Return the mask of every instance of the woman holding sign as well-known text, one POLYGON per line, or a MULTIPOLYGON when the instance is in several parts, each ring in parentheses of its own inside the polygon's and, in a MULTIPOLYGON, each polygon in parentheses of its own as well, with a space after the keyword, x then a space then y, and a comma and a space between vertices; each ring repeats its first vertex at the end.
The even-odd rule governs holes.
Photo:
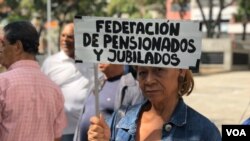
POLYGON ((189 95, 192 91, 194 86, 194 82, 192 74, 190 70, 183 69, 169 68, 149 67, 137 66, 137 74, 139 83, 144 95, 147 99, 143 104, 127 108, 116 112, 110 120, 106 123, 101 115, 98 117, 91 117, 91 125, 88 132, 88 140, 93 141, 106 141, 110 140, 125 141, 145 141, 168 140, 172 141, 175 140, 185 141, 189 140, 198 141, 221 141, 221 136, 219 131, 211 121, 184 103, 182 96, 189 95))

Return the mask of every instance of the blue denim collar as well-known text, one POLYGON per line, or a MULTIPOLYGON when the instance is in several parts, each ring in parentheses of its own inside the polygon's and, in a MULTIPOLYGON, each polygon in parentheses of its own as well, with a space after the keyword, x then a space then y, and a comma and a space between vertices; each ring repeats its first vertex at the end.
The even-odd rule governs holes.
MULTIPOLYGON (((142 110, 142 109, 144 106, 148 101, 145 101, 144 103, 132 108, 131 110, 130 108, 128 112, 127 110, 126 116, 122 118, 119 122, 116 127, 119 128, 121 128, 125 130, 128 130, 128 132, 135 133, 136 131, 137 124, 136 124, 139 119, 140 113, 142 110)), ((170 120, 169 123, 171 123, 177 126, 183 126, 185 123, 186 125, 187 117, 187 106, 184 102, 182 98, 180 98, 178 103, 170 120)))
POLYGON ((171 123, 177 126, 184 126, 182 125, 186 124, 187 120, 187 111, 188 107, 184 102, 182 98, 180 98, 178 103, 174 111, 173 115, 172 115, 170 120, 169 123, 171 123))

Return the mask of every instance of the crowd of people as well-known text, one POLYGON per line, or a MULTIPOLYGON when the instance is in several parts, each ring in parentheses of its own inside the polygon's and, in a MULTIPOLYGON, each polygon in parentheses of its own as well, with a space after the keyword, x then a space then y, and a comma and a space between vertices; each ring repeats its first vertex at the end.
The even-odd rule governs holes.
POLYGON ((3 28, 3 32, 0 37, 0 64, 4 66, 7 70, 0 74, 0 140, 3 141, 74 141, 106 141, 110 140, 127 141, 178 140, 221 141, 221 135, 216 126, 207 118, 186 104, 182 97, 191 94, 194 87, 194 83, 192 72, 186 69, 137 66, 132 67, 137 75, 125 71, 126 65, 110 64, 106 64, 102 63, 98 64, 99 98, 100 117, 95 115, 94 72, 94 67, 93 63, 79 61, 75 54, 74 39, 74 23, 65 24, 60 35, 60 52, 48 57, 43 63, 41 69, 37 62, 35 56, 38 50, 39 41, 39 37, 38 33, 32 24, 27 21, 17 21, 8 24, 3 28))

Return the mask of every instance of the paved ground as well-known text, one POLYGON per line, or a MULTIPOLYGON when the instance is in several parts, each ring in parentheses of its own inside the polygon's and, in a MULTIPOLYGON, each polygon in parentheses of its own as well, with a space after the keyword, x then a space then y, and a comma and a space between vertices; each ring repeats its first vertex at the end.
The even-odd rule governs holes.
POLYGON ((221 124, 241 124, 243 120, 250 116, 250 71, 234 71, 230 72, 207 74, 195 75, 194 77, 195 83, 195 87, 193 92, 190 96, 184 97, 186 103, 210 119, 217 125, 221 131, 221 124))

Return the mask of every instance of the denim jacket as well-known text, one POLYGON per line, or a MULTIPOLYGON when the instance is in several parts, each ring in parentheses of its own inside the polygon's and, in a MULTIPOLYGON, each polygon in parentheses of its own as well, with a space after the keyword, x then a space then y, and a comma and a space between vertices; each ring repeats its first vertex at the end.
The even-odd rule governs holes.
POLYGON ((250 116, 248 119, 243 122, 243 125, 250 125, 250 116))
MULTIPOLYGON (((221 141, 221 136, 219 131, 215 125, 211 121, 188 106, 184 103, 183 99, 180 99, 174 112, 169 122, 164 124, 162 128, 162 135, 161 140, 164 141, 221 141)), ((126 111, 126 115, 124 116, 116 123, 116 119, 117 113, 113 114, 113 117, 109 120, 108 124, 110 125, 111 129, 111 141, 135 141, 136 137, 137 126, 137 122, 143 107, 146 103, 145 103, 131 107, 126 111)))

